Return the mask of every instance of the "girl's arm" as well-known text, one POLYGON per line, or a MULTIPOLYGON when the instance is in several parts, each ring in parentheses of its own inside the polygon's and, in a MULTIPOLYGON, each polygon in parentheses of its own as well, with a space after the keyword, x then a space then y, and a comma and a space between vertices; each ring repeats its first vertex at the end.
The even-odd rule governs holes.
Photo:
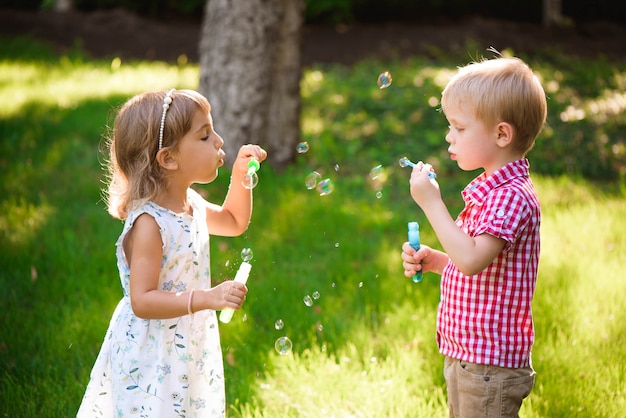
MULTIPOLYGON (((124 242, 123 246, 130 268, 130 298, 133 311, 137 317, 148 319, 162 319, 178 317, 188 314, 189 291, 176 293, 161 290, 157 288, 158 284, 162 254, 162 243, 158 225, 150 215, 144 214, 136 219, 132 228, 128 233, 124 242)), ((195 312, 206 309, 219 310, 226 308, 239 309, 244 301, 247 290, 246 286, 231 280, 222 283, 214 288, 202 290, 195 290, 191 302, 191 311, 195 312)))
POLYGON ((255 158, 261 163, 267 156, 267 152, 257 145, 245 145, 240 148, 233 167, 230 186, 223 204, 220 206, 212 203, 208 203, 207 208, 207 222, 209 230, 212 235, 229 236, 237 236, 243 233, 247 228, 251 219, 252 209, 252 190, 244 187, 242 183, 247 172, 247 165, 251 158, 255 158))

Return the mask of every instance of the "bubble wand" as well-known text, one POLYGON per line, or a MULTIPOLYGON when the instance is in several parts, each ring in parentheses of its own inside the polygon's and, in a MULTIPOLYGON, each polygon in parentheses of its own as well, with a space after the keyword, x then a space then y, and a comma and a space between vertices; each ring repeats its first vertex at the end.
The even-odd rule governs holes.
MULTIPOLYGON (((418 222, 408 222, 408 240, 411 247, 417 251, 420 249, 420 239, 419 226, 418 222)), ((413 283, 420 283, 423 277, 422 270, 416 272, 412 279, 413 283)))
POLYGON ((257 172, 260 168, 260 164, 258 160, 253 157, 248 163, 247 169, 247 173, 246 173, 242 182, 243 186, 247 189, 253 189, 258 183, 258 177, 257 172))
MULTIPOLYGON (((399 165, 402 167, 406 167, 408 166, 412 168, 416 165, 416 164, 412 162, 406 157, 402 157, 399 161, 399 165)), ((437 176, 435 172, 432 171, 428 173, 429 178, 433 179, 437 178, 437 176)))
MULTIPOLYGON (((251 269, 251 265, 249 262, 252 258, 252 251, 249 249, 243 249, 241 254, 243 260, 235 276, 234 281, 244 284, 247 282, 251 269)), ((230 308, 224 308, 220 313, 219 320, 224 323, 229 323, 234 315, 235 310, 230 308)))

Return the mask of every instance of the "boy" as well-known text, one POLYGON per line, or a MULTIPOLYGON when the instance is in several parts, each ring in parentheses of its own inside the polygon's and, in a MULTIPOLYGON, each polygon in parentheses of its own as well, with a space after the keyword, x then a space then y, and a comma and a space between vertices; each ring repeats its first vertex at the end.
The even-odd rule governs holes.
POLYGON ((531 305, 536 283, 539 255, 540 206, 529 174, 529 163, 525 157, 545 123, 547 112, 545 93, 538 79, 524 62, 516 58, 496 58, 462 66, 442 92, 442 109, 450 125, 446 138, 450 156, 462 170, 485 170, 462 191, 465 207, 454 222, 443 201, 436 181, 428 177, 430 167, 420 162, 412 169, 409 192, 427 217, 445 252, 423 246, 416 252, 408 243, 404 243, 402 256, 405 275, 410 278, 419 270, 441 274, 441 296, 437 317, 437 344, 444 357, 444 374, 447 385, 450 417, 517 417, 523 400, 531 391, 536 376, 531 364, 531 350, 534 334, 531 305))

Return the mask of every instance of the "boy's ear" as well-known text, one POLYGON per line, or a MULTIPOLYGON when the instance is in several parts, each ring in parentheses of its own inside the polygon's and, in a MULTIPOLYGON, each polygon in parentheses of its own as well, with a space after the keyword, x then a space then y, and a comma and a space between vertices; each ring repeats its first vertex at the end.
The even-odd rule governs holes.
POLYGON ((170 148, 163 148, 157 152, 156 159, 160 166, 167 170, 176 170, 178 167, 178 163, 173 154, 170 148))
POLYGON ((504 122, 500 122, 496 127, 497 133, 497 138, 496 142, 500 147, 504 148, 512 144, 514 134, 514 130, 512 126, 508 123, 504 122))

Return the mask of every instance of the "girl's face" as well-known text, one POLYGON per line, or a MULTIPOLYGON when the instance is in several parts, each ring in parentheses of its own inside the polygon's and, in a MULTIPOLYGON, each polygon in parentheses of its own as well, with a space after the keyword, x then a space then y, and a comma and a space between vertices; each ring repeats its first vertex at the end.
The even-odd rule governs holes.
POLYGON ((181 138, 177 147, 176 154, 176 158, 178 162, 178 172, 190 183, 208 183, 213 181, 217 177, 219 167, 224 164, 225 153, 222 149, 224 142, 220 136, 214 130, 213 123, 210 112, 206 114, 199 110, 196 110, 192 119, 192 125, 190 131, 181 138))
POLYGON ((448 151, 452 160, 456 161, 460 168, 467 171, 483 168, 489 174, 499 167, 499 160, 501 149, 496 143, 498 136, 496 127, 490 128, 476 118, 470 106, 463 106, 459 103, 451 103, 446 109, 445 115, 449 123, 449 130, 445 138, 449 145, 448 151))

